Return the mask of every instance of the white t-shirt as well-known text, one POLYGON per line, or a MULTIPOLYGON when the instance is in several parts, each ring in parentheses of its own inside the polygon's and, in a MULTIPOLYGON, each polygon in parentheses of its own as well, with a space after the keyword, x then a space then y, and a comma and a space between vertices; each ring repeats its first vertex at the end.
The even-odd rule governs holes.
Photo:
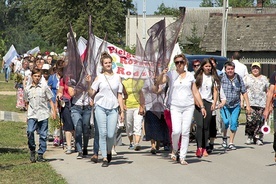
POLYGON ((99 74, 97 80, 94 81, 91 87, 93 90, 98 91, 94 99, 94 104, 98 105, 106 109, 113 109, 118 107, 119 105, 117 94, 122 92, 123 87, 121 81, 120 76, 116 74, 109 76, 103 74, 99 74))
POLYGON ((168 100, 169 104, 175 106, 179 108, 188 107, 186 106, 194 105, 194 97, 192 91, 192 85, 195 81, 195 79, 191 72, 186 72, 186 74, 185 78, 180 78, 178 73, 174 70, 168 72, 167 75, 169 78, 169 82, 170 90, 168 100))
POLYGON ((213 95, 212 92, 213 83, 215 82, 212 81, 213 79, 211 75, 205 75, 203 72, 203 79, 201 87, 199 88, 199 92, 201 95, 202 99, 204 99, 209 102, 212 102, 213 101, 212 96, 213 95))

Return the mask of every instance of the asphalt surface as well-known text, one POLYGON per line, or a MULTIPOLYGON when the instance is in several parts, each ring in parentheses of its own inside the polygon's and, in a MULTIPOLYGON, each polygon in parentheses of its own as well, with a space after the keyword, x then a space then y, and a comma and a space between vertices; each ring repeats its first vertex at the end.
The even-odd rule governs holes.
POLYGON ((77 153, 66 155, 61 148, 54 148, 59 151, 48 152, 46 155, 54 169, 66 179, 69 184, 88 183, 139 184, 171 183, 176 184, 180 183, 197 184, 207 183, 214 184, 228 183, 235 184, 241 183, 245 184, 270 183, 275 183, 276 177, 276 164, 274 161, 274 152, 272 147, 273 135, 271 134, 265 136, 263 146, 245 144, 244 129, 244 125, 241 125, 238 130, 235 141, 237 149, 232 151, 224 150, 221 146, 221 138, 216 139, 215 149, 213 153, 206 157, 199 158, 195 157, 196 143, 190 142, 187 158, 188 165, 181 165, 170 160, 169 152, 165 152, 162 147, 160 152, 155 155, 150 154, 150 142, 142 141, 141 143, 142 147, 141 151, 128 150, 128 140, 124 133, 122 139, 123 145, 115 147, 118 155, 113 158, 108 168, 101 167, 102 160, 95 164, 89 160, 92 155, 92 138, 89 143, 88 156, 80 160, 76 159, 77 153))
MULTIPOLYGON (((155 155, 150 154, 150 142, 141 141, 142 148, 140 151, 128 150, 128 140, 124 132, 122 135, 122 141, 123 145, 115 147, 118 155, 113 157, 109 167, 105 168, 101 167, 102 162, 101 157, 98 164, 91 162, 93 139, 89 140, 88 156, 80 160, 76 159, 78 153, 73 153, 69 155, 65 154, 62 148, 53 146, 52 142, 48 142, 48 149, 45 156, 54 169, 66 179, 69 184, 101 183, 122 184, 164 184, 171 183, 176 184, 180 183, 195 184, 240 184, 238 183, 246 184, 275 183, 276 179, 276 164, 274 161, 274 152, 272 146, 273 137, 272 133, 265 136, 263 146, 245 144, 244 125, 240 125, 235 140, 235 144, 238 149, 233 151, 225 150, 221 147, 221 138, 217 138, 215 142, 215 151, 207 157, 199 158, 195 157, 196 145, 195 141, 190 143, 187 158, 188 165, 183 166, 178 163, 171 161, 169 152, 165 152, 162 147, 160 152, 155 155)), ((6 121, 23 122, 27 119, 25 113, 20 113, 0 111, 0 121, 6 121)), ((14 95, 14 93, 8 94, 5 92, 6 95, 14 95)))

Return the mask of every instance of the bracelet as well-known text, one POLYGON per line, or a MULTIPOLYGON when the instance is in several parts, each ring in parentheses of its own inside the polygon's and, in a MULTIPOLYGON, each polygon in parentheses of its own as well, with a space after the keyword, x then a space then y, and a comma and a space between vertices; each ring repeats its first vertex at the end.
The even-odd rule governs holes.
POLYGON ((205 109, 205 106, 201 106, 200 109, 205 109))

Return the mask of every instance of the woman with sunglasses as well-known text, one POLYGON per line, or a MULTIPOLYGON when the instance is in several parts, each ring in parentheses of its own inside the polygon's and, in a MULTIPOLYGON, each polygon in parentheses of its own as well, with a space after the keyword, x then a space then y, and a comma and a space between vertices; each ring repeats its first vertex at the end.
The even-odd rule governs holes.
POLYGON ((179 54, 174 57, 174 62, 177 70, 169 71, 167 67, 163 71, 160 76, 157 77, 157 84, 161 85, 168 82, 169 88, 167 106, 168 104, 171 113, 172 127, 172 149, 171 158, 173 161, 177 161, 178 148, 178 142, 181 135, 180 156, 180 162, 183 166, 188 164, 185 160, 188 148, 190 128, 194 111, 194 97, 199 105, 203 116, 206 117, 206 111, 202 100, 195 83, 194 75, 184 69, 187 64, 187 59, 183 54, 179 54))
POLYGON ((196 82, 195 83, 198 90, 203 100, 203 103, 207 112, 207 116, 205 117, 201 116, 201 110, 199 106, 197 105, 195 106, 194 119, 196 123, 197 130, 196 131, 196 137, 197 147, 196 156, 200 158, 203 156, 208 156, 207 152, 206 147, 208 143, 210 125, 212 118, 212 113, 216 108, 217 101, 218 97, 218 88, 220 85, 220 80, 217 74, 216 70, 212 64, 211 60, 207 59, 204 59, 196 73, 195 72, 195 76, 196 82))

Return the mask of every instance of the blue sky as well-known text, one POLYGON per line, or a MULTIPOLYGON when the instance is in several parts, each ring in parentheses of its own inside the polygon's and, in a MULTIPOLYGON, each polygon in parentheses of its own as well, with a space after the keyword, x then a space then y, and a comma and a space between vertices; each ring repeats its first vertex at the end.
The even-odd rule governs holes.
MULTIPOLYGON (((168 7, 178 8, 179 6, 192 7, 199 7, 199 4, 203 1, 201 0, 146 0, 146 13, 147 15, 151 15, 155 12, 153 11, 157 11, 158 5, 159 7, 161 3, 163 3, 168 7)), ((138 14, 142 14, 143 12, 143 0, 133 0, 133 3, 135 6, 137 2, 137 6, 138 14)))

